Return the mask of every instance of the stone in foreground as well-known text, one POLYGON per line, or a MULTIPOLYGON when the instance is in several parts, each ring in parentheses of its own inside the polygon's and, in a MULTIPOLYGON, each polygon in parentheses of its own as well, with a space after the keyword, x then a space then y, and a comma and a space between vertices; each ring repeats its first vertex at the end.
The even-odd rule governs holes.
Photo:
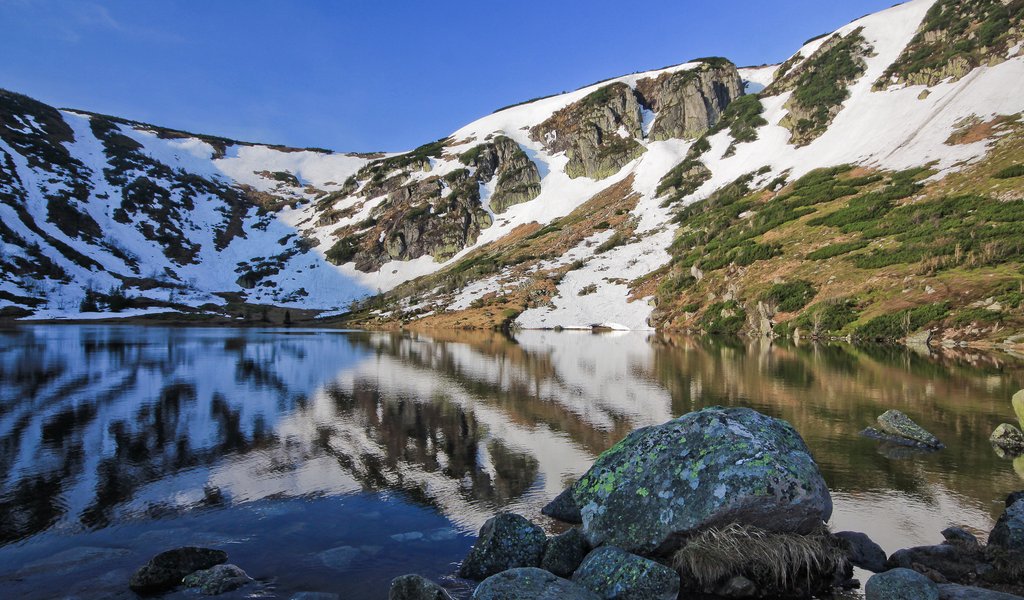
POLYGON ((831 517, 832 503, 827 486, 801 437, 789 424, 749 409, 713 407, 685 415, 661 425, 638 429, 603 454, 572 489, 583 518, 583 530, 592 546, 610 544, 641 555, 664 554, 676 549, 686 534, 719 524, 736 522, 756 526, 769 531, 808 533, 831 517))
POLYGON ((641 599, 646 600, 674 600, 679 596, 680 582, 679 575, 672 569, 654 561, 631 554, 612 546, 604 546, 590 553, 571 578, 574 582, 590 590, 605 600, 641 599))
POLYGON ((842 539, 847 548, 847 555, 851 564, 875 573, 886 571, 886 564, 887 556, 882 548, 865 534, 858 532, 844 531, 834 534, 835 538, 842 539))
POLYGON ((450 596, 442 587, 430 580, 415 574, 409 574, 400 576, 392 580, 389 591, 388 600, 451 600, 450 596))
POLYGON ((935 436, 917 424, 900 410, 890 409, 877 418, 878 429, 869 428, 862 432, 866 436, 896 443, 930 449, 941 449, 946 446, 935 436))
POLYGON ((521 567, 538 567, 541 561, 546 543, 546 536, 543 530, 522 516, 512 513, 502 513, 486 521, 480 531, 479 538, 460 567, 459 576, 467 579, 480 580, 509 569, 521 567))
POLYGON ((237 589, 253 581, 240 567, 232 564, 220 564, 211 568, 194 572, 185 577, 182 582, 185 587, 197 589, 205 595, 217 595, 237 589))
POLYGON ((590 549, 585 537, 578 528, 573 528, 550 539, 547 544, 540 567, 560 577, 570 577, 583 561, 590 549))
POLYGON ((184 547, 163 552, 157 555, 132 575, 129 586, 132 590, 142 594, 150 594, 168 590, 180 585, 184 577, 196 571, 207 569, 226 562, 228 557, 224 551, 195 547, 184 547))
POLYGON ((526 567, 511 569, 487 578, 477 587, 472 596, 473 600, 600 600, 600 596, 570 581, 558 577, 547 571, 537 568, 526 567))
POLYGON ((1024 560, 1024 500, 1017 500, 1007 507, 990 533, 988 540, 989 552, 997 550, 1004 554, 1009 553, 1013 558, 1024 560))
POLYGON ((940 600, 939 592, 937 584, 921 574, 907 568, 899 568, 874 575, 867 581, 865 588, 865 600, 940 600))

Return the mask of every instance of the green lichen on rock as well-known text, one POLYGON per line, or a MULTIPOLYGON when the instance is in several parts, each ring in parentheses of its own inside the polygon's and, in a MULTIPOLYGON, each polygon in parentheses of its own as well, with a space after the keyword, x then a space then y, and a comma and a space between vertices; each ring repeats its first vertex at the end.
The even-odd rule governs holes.
POLYGON ((560 578, 547 571, 537 568, 524 567, 511 569, 494 575, 483 581, 474 591, 472 596, 474 600, 602 600, 600 596, 568 580, 560 578))
POLYGON ((929 447, 941 448, 943 444, 939 439, 916 423, 901 411, 893 409, 885 412, 876 419, 880 430, 890 435, 903 437, 929 447))
POLYGON ((603 454, 573 488, 573 497, 581 510, 584 532, 592 545, 611 544, 641 554, 672 551, 682 535, 716 524, 739 521, 771 531, 810 531, 829 518, 832 508, 828 489, 804 442, 790 425, 749 409, 715 407, 689 414, 662 425, 637 430, 603 454), (647 489, 646 497, 637 491, 647 489))
POLYGON ((572 576, 573 582, 593 592, 603 599, 628 599, 675 600, 679 594, 680 584, 679 575, 672 569, 654 561, 632 554, 613 546, 603 546, 590 553, 572 576))

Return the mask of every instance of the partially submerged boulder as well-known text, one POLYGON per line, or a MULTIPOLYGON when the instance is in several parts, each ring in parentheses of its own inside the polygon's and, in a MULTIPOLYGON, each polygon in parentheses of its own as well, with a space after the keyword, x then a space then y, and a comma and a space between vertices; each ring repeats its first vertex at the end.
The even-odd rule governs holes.
POLYGON ((211 568, 219 564, 227 562, 228 557, 225 551, 196 547, 184 547, 161 552, 133 574, 128 585, 134 591, 141 594, 151 594, 169 590, 181 584, 183 579, 193 572, 211 568))
POLYGON ((206 595, 217 595, 237 589, 253 581, 240 567, 232 564, 221 564, 204 570, 197 571, 185 576, 182 582, 185 587, 198 589, 202 593, 206 595))
POLYGON ((1007 423, 1002 423, 993 432, 990 437, 990 442, 994 445, 1013 455, 1021 454, 1024 450, 1024 433, 1017 426, 1007 423))
POLYGON ((749 409, 715 407, 688 414, 661 425, 638 429, 603 454, 573 488, 573 496, 583 518, 583 530, 592 546, 610 544, 643 555, 666 554, 679 547, 686 535, 717 524, 742 523, 777 532, 811 532, 832 516, 832 502, 827 486, 805 443, 790 424, 749 409))
POLYGON ((541 561, 546 541, 544 530, 520 515, 513 513, 502 513, 487 520, 480 530, 479 538, 460 567, 459 576, 469 579, 480 580, 509 569, 521 567, 538 567, 541 561))
POLYGON ((883 572, 887 569, 886 564, 887 556, 882 548, 865 534, 858 532, 845 531, 836 533, 834 537, 840 539, 844 545, 847 556, 853 565, 875 573, 883 572))
POLYGON ((477 586, 472 596, 473 600, 600 600, 600 596, 570 581, 558 577, 547 571, 537 568, 526 567, 511 569, 489 577, 477 586))
POLYGON ((451 600, 450 595, 439 585, 419 575, 413 574, 406 574, 393 579, 390 584, 388 600, 451 600))
POLYGON ((941 449, 946 446, 935 436, 917 424, 901 411, 893 409, 885 412, 877 418, 878 428, 869 427, 860 433, 865 436, 897 444, 917 447, 927 449, 941 449))
POLYGON ((613 546, 603 546, 590 553, 573 575, 572 581, 593 592, 599 597, 606 600, 629 599, 660 600, 674 600, 679 596, 680 582, 679 575, 672 569, 654 561, 632 554, 613 546))
POLYGON ((979 546, 972 547, 967 544, 944 544, 914 547, 899 550, 892 554, 886 562, 887 568, 906 568, 929 574, 940 582, 962 583, 971 581, 984 561, 984 554, 979 546))

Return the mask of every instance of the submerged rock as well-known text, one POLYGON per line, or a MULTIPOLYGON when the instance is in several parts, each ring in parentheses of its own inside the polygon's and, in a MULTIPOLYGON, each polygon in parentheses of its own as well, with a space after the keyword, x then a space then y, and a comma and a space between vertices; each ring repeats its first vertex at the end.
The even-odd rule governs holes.
POLYGON ((859 532, 843 531, 833 535, 838 538, 846 545, 848 558, 853 565, 875 573, 886 571, 887 556, 882 548, 865 534, 859 532))
POLYGON ((570 581, 558 577, 547 571, 537 568, 526 567, 511 569, 487 578, 477 587, 472 596, 473 600, 600 600, 600 596, 570 581))
POLYGON ((591 552, 573 575, 572 581, 588 589, 606 600, 629 599, 660 600, 675 600, 679 594, 680 584, 679 575, 672 569, 654 561, 632 554, 613 546, 604 546, 591 552))
POLYGON ((430 580, 415 574, 408 574, 393 579, 390 585, 388 600, 451 600, 450 595, 442 587, 430 580))
POLYGON ((194 572, 185 577, 182 582, 185 587, 199 589, 204 595, 217 595, 237 589, 253 581, 240 567, 232 564, 220 564, 211 568, 194 572))
POLYGON ((867 582, 865 589, 866 600, 940 600, 938 585, 920 573, 906 568, 898 568, 874 575, 867 582))
POLYGON ((863 431, 862 435, 898 444, 907 445, 930 449, 941 449, 945 447, 938 438, 921 427, 900 411, 892 409, 885 412, 877 418, 878 428, 868 428, 863 431))
POLYGON ((540 567, 560 577, 570 577, 583 561, 590 549, 585 537, 579 529, 573 528, 548 540, 541 563, 540 567))
POLYGON ((522 567, 538 567, 541 561, 546 543, 546 536, 543 530, 522 516, 512 513, 502 513, 486 521, 480 531, 479 538, 460 567, 458 576, 479 581, 508 569, 522 567))
POLYGON ((1011 454, 1019 454, 1024 451, 1024 433, 1019 428, 1012 424, 1004 423, 998 426, 993 432, 990 437, 990 442, 1011 454))
POLYGON ((769 531, 807 533, 819 527, 831 517, 832 503, 826 484, 800 435, 787 423, 746 408, 711 408, 695 412, 660 425, 638 429, 603 454, 572 489, 583 519, 583 530, 592 546, 611 544, 639 554, 668 553, 680 545, 683 535, 717 524, 734 522, 753 525, 769 531))
POLYGON ((561 493, 552 501, 542 508, 541 513, 544 515, 566 523, 577 525, 582 523, 582 519, 579 508, 576 504, 572 494, 572 485, 561 493))
POLYGON ((196 571, 207 569, 226 562, 228 557, 225 551, 196 547, 182 547, 158 554, 131 576, 129 586, 132 590, 142 594, 153 593, 169 590, 181 584, 184 577, 196 571))

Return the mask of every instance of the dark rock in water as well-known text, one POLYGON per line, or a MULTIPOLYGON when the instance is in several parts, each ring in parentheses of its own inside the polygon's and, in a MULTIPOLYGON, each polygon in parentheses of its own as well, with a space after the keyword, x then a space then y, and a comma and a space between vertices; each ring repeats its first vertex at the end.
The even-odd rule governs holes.
POLYGON ((654 561, 632 554, 613 546, 603 546, 590 553, 573 575, 572 580, 607 600, 626 599, 661 600, 675 600, 679 594, 680 584, 679 575, 672 569, 654 561))
POLYGON ((923 575, 912 570, 903 568, 898 568, 886 572, 873 575, 867 582, 865 589, 866 600, 940 600, 938 585, 923 575))
POLYGON ((869 538, 865 533, 845 531, 834 534, 836 538, 842 539, 848 549, 847 555, 850 561, 854 565, 876 573, 885 571, 887 557, 883 549, 869 538))
POLYGON ((998 426, 993 432, 990 437, 990 442, 994 445, 1013 455, 1024 453, 1024 434, 1019 428, 1012 424, 1004 423, 998 426))
POLYGON ((543 530, 522 516, 512 513, 502 513, 486 521, 480 531, 479 538, 460 567, 458 576, 479 581, 508 569, 520 567, 538 567, 541 561, 546 543, 546 536, 543 530))
POLYGON ((570 486, 544 507, 540 512, 544 515, 569 524, 582 524, 582 519, 579 508, 576 504, 572 494, 572 487, 570 486))
POLYGON ((940 600, 1024 600, 1021 596, 989 590, 983 588, 953 584, 940 584, 938 587, 940 600))
POLYGON ((865 435, 869 435, 867 431, 875 431, 888 436, 888 441, 893 441, 897 443, 901 440, 906 440, 908 445, 916 445, 921 447, 939 449, 945 447, 934 435, 922 428, 901 411, 895 410, 888 410, 877 418, 878 430, 865 430, 865 435))
POLYGON ((451 600, 450 595, 439 585, 421 576, 414 574, 408 574, 393 579, 390 586, 388 600, 451 600))
POLYGON ((746 408, 714 407, 691 413, 661 425, 638 429, 603 454, 572 489, 583 519, 583 530, 592 546, 611 544, 639 554, 668 553, 680 545, 683 535, 721 523, 734 522, 756 526, 769 531, 808 533, 829 519, 833 508, 829 491, 809 451, 797 432, 787 423, 746 408))
POLYGON ((1016 491, 1009 494, 1005 500, 1005 507, 1009 507, 1018 501, 1024 499, 1024 491, 1016 491))
POLYGON ((574 528, 548 540, 540 566, 544 569, 560 577, 570 577, 583 561, 590 549, 585 537, 579 529, 574 528))
POLYGON ((194 572, 186 576, 182 582, 185 587, 199 589, 204 595, 216 595, 235 590, 253 581, 241 568, 232 564, 220 564, 211 568, 194 572))
POLYGON ((962 582, 969 581, 977 570, 978 565, 984 562, 984 555, 980 548, 957 544, 942 544, 938 545, 914 547, 900 550, 891 555, 885 564, 889 568, 903 568, 916 570, 922 572, 929 570, 941 574, 942 578, 932 578, 940 580, 944 579, 950 582, 962 582))
POLYGON ((473 600, 600 600, 600 596, 570 581, 560 578, 545 570, 527 567, 511 569, 487 578, 477 587, 472 596, 473 600))
MULTIPOLYGON (((890 434, 873 427, 869 427, 860 432, 860 435, 866 437, 898 446, 903 446, 920 450, 935 450, 939 449, 908 438, 896 435, 890 434)), ((901 456, 897 452, 889 458, 906 458, 914 454, 908 454, 901 456)))
POLYGON ((1007 507, 990 533, 988 540, 989 546, 994 546, 1005 552, 1010 552, 1024 556, 1024 502, 1017 501, 1007 507))
POLYGON ((755 597, 758 593, 757 585, 752 581, 741 575, 738 575, 731 578, 716 591, 716 595, 727 598, 746 598, 755 597))
POLYGON ((956 527, 949 527, 941 532, 946 544, 965 545, 974 548, 978 547, 980 543, 976 536, 962 528, 956 527))
POLYGON ((290 600, 340 600, 340 596, 334 593, 320 592, 300 592, 293 594, 290 598, 290 600))
POLYGON ((142 594, 159 592, 171 589, 181 584, 184 577, 196 571, 207 569, 227 561, 227 553, 217 550, 195 547, 185 547, 167 551, 157 555, 132 575, 129 585, 132 590, 142 594))

